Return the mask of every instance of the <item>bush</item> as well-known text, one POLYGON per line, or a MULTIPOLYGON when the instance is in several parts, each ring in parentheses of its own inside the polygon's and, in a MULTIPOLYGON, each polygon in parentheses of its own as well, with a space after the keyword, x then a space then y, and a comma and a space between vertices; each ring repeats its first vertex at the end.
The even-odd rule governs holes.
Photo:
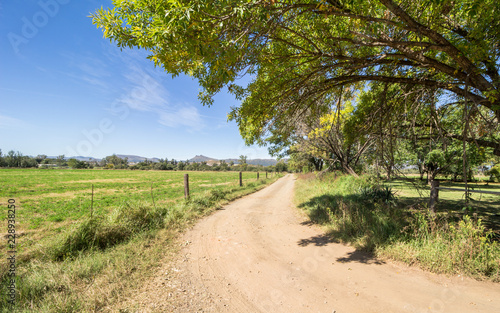
MULTIPOLYGON (((435 272, 450 273, 466 273, 475 277, 488 277, 494 281, 500 281, 500 247, 498 242, 493 239, 493 232, 486 229, 481 220, 475 220, 466 215, 455 224, 442 219, 435 219, 432 215, 421 212, 415 212, 412 217, 411 225, 406 232, 407 238, 396 245, 404 250, 397 254, 405 254, 406 262, 419 264, 423 267, 435 272)), ((392 249, 388 249, 390 253, 392 249)))
POLYGON ((396 200, 396 196, 394 192, 391 187, 387 186, 373 186, 369 187, 362 187, 359 192, 361 199, 365 201, 376 202, 392 203, 396 200))
POLYGON ((490 181, 495 181, 500 182, 500 164, 498 164, 494 166, 488 171, 488 173, 490 176, 490 181))
POLYGON ((93 249, 105 249, 127 240, 132 233, 130 229, 122 225, 106 225, 100 218, 91 218, 84 221, 75 229, 71 232, 58 244, 53 247, 51 253, 54 260, 61 260, 68 257, 73 257, 82 252, 93 249))
POLYGON ((111 224, 118 225, 122 225, 130 229, 134 232, 139 232, 144 230, 161 228, 164 224, 164 219, 167 213, 167 208, 159 208, 153 207, 149 204, 139 202, 137 203, 128 202, 118 208, 111 214, 110 219, 111 224))
POLYGON ((229 192, 228 190, 218 189, 220 188, 210 189, 210 198, 213 202, 214 201, 224 200, 229 192))
POLYGON ((103 250, 112 247, 129 239, 134 235, 143 231, 161 228, 164 224, 164 220, 167 213, 166 208, 155 208, 149 205, 138 203, 126 203, 113 211, 107 220, 97 217, 90 218, 85 220, 69 233, 58 243, 51 250, 51 254, 54 260, 61 260, 67 257, 73 257, 83 252, 94 249, 103 250))

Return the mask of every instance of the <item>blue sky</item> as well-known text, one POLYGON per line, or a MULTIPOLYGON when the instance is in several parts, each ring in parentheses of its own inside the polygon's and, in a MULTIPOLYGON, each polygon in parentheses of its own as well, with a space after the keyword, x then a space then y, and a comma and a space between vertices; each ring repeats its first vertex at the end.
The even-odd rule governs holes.
POLYGON ((111 6, 111 1, 85 0, 24 0, 24 1, 0 1, 0 33, 2 37, 0 48, 0 148, 4 154, 11 150, 19 151, 25 155, 44 154, 54 156, 63 154, 67 156, 81 155, 100 158, 115 153, 184 160, 200 154, 216 158, 226 158, 246 155, 250 158, 269 158, 266 148, 245 146, 234 122, 227 123, 227 112, 239 103, 231 95, 224 93, 218 94, 212 107, 204 107, 196 97, 200 89, 196 81, 187 76, 172 77, 147 59, 147 52, 143 50, 121 50, 102 36, 102 32, 95 27, 88 15, 98 8, 111 6))

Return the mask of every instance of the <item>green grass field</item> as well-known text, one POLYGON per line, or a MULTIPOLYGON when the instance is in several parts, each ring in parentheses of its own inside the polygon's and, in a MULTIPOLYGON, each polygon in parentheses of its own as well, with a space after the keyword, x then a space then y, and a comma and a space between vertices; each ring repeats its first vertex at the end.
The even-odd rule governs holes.
MULTIPOLYGON (((231 200, 260 189, 279 178, 275 173, 267 179, 264 172, 260 173, 260 180, 255 172, 243 172, 243 186, 239 187, 239 172, 185 172, 163 171, 31 169, 0 169, 0 217, 3 221, 0 232, 6 240, 8 233, 7 216, 9 199, 14 199, 16 206, 15 226, 16 234, 16 312, 76 312, 113 311, 113 307, 140 286, 145 278, 159 265, 166 255, 176 250, 175 241, 180 232, 199 218, 206 215, 231 200), (184 200, 184 176, 189 173, 190 199, 184 200)), ((0 298, 0 312, 13 312, 4 294, 9 281, 7 261, 0 264, 0 275, 2 294, 0 298)), ((6 260, 8 248, 4 244, 0 255, 1 259, 6 260)))
MULTIPOLYGON (((483 194, 479 198, 476 193, 468 204, 470 208, 463 210, 465 203, 462 191, 440 191, 440 198, 436 214, 429 212, 427 205, 429 198, 429 187, 418 180, 408 180, 378 181, 375 177, 364 175, 358 178, 351 176, 330 174, 317 178, 310 174, 299 176, 295 188, 295 204, 305 211, 313 222, 323 225, 326 232, 335 240, 352 244, 355 248, 371 252, 378 257, 397 260, 412 265, 416 265, 433 272, 454 275, 462 275, 499 282, 500 278, 500 224, 498 220, 500 213, 500 196, 483 194)), ((482 184, 473 184, 479 190, 500 191, 500 184, 482 184)), ((460 188, 461 184, 444 182, 442 186, 460 188)))
MULTIPOLYGON (((92 185, 94 189, 93 206, 95 214, 106 214, 112 209, 123 204, 128 201, 148 201, 159 206, 179 201, 184 198, 184 188, 183 182, 185 173, 189 173, 190 194, 194 196, 215 187, 229 186, 238 184, 239 174, 235 172, 190 172, 156 171, 104 170, 75 170, 1 169, 0 174, 0 205, 6 207, 8 198, 14 198, 20 207, 17 218, 23 230, 37 229, 77 220, 90 215, 92 196, 92 185)), ((256 181, 256 172, 245 172, 242 179, 246 182, 256 181)), ((2 210, 0 214, 2 221, 6 218, 7 210, 2 210)), ((260 173, 260 178, 265 178, 265 173, 260 173)))
MULTIPOLYGON (((456 217, 460 217, 465 213, 471 213, 482 219, 485 224, 496 233, 500 240, 500 195, 476 193, 474 190, 500 192, 500 183, 496 183, 480 181, 469 183, 468 186, 472 190, 470 202, 467 209, 464 192, 452 190, 439 190, 439 201, 436 207, 437 213, 448 213, 456 217)), ((401 204, 409 206, 418 203, 426 205, 429 201, 430 189, 427 183, 414 177, 413 179, 396 179, 391 181, 385 182, 385 185, 392 187, 395 192, 401 204)), ((442 180, 440 186, 443 187, 464 189, 464 182, 453 182, 442 180)))

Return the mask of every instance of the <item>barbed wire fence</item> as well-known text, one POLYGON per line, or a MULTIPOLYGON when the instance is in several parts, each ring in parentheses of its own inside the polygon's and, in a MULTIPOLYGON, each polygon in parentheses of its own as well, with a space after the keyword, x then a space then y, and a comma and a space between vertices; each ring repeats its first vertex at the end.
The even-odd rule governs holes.
MULTIPOLYGON (((183 177, 175 178, 135 182, 112 183, 98 182, 82 186, 81 182, 75 181, 75 186, 64 185, 63 181, 51 188, 40 188, 29 186, 12 189, 5 191, 10 194, 16 194, 18 198, 23 198, 24 206, 31 207, 40 206, 40 201, 51 201, 55 207, 63 202, 75 201, 75 206, 82 210, 86 210, 91 217, 100 212, 100 208, 116 205, 121 202, 114 199, 118 195, 123 198, 122 203, 132 200, 140 200, 150 202, 154 207, 170 202, 175 202, 186 197, 183 193, 185 186, 183 177)), ((206 191, 216 188, 239 187, 240 183, 239 172, 234 172, 234 175, 212 175, 208 177, 196 177, 197 172, 192 172, 194 177, 190 175, 189 186, 189 196, 199 195, 206 191)), ((242 180, 243 186, 260 181, 266 181, 275 177, 278 173, 273 172, 262 175, 258 172, 242 172, 242 180)), ((43 207, 48 207, 47 202, 43 207)))

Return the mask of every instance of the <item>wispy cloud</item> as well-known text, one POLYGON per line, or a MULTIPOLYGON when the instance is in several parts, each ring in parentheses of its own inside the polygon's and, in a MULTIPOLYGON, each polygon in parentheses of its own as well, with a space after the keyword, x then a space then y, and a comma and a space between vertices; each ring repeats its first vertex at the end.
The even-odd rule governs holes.
POLYGON ((169 106, 168 100, 169 96, 168 91, 160 84, 158 80, 138 67, 130 64, 128 73, 124 75, 128 82, 126 88, 127 92, 119 99, 120 102, 135 110, 152 112, 159 111, 169 106))
POLYGON ((158 123, 163 126, 175 128, 180 127, 186 127, 191 131, 201 130, 204 126, 203 118, 196 107, 185 103, 172 103, 170 93, 164 84, 165 73, 149 69, 145 66, 141 66, 147 61, 137 61, 144 60, 144 54, 136 50, 123 50, 106 48, 104 54, 105 61, 88 56, 79 57, 75 55, 63 55, 70 61, 72 69, 77 69, 78 73, 72 72, 70 76, 91 85, 96 86, 104 90, 114 92, 118 89, 122 92, 113 102, 123 105, 132 110, 156 114, 158 123), (123 81, 117 82, 121 77, 123 81))
POLYGON ((26 122, 19 119, 7 116, 1 115, 0 116, 0 129, 17 129, 26 128, 29 124, 26 122))
POLYGON ((160 117, 159 122, 163 125, 170 127, 186 126, 189 127, 189 130, 200 130, 203 126, 203 122, 196 108, 191 106, 186 106, 179 108, 173 112, 160 112, 160 117))
MULTIPOLYGON (((73 79, 87 83, 102 90, 109 90, 110 86, 108 78, 112 76, 107 63, 100 59, 90 55, 81 55, 76 53, 60 52, 61 57, 65 59, 68 64, 69 71, 61 72, 59 73, 67 76, 73 79)), ((43 68, 38 70, 44 70, 43 68)))
POLYGON ((172 104, 170 100, 170 93, 162 83, 159 74, 152 71, 147 72, 129 59, 124 60, 128 68, 127 74, 124 75, 128 83, 126 87, 128 91, 118 99, 119 102, 134 110, 157 114, 159 123, 165 126, 174 128, 179 127, 187 127, 192 131, 203 129, 204 125, 202 118, 198 111, 194 106, 187 104, 172 104))

